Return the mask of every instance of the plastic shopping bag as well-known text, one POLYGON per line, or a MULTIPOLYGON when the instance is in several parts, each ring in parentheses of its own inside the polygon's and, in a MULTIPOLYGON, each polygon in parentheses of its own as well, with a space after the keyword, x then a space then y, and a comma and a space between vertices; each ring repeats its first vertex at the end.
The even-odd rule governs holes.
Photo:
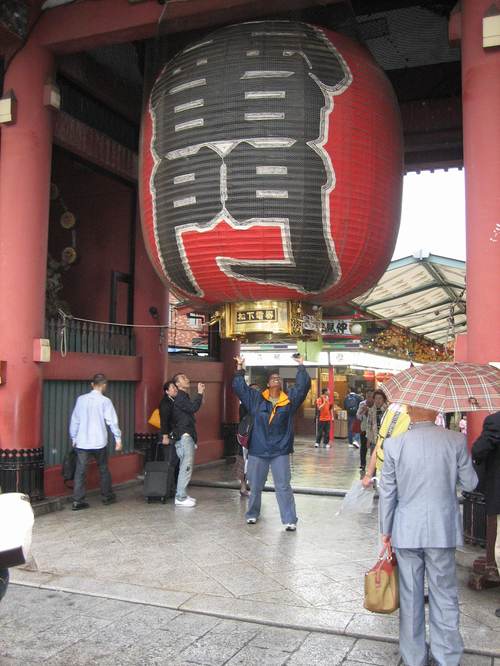
POLYGON ((361 481, 355 481, 351 488, 346 494, 342 502, 338 513, 354 513, 358 514, 371 513, 374 501, 374 491, 372 487, 365 489, 362 485, 361 481))

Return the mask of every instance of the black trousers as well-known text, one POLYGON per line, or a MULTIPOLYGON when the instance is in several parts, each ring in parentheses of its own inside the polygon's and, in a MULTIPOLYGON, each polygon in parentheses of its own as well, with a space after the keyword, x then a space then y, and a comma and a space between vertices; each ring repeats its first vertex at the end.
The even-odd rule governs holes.
POLYGON ((112 484, 107 462, 108 456, 106 447, 98 449, 83 449, 75 448, 77 459, 73 492, 73 501, 80 502, 85 499, 87 466, 91 457, 95 458, 99 469, 101 493, 104 499, 112 496, 112 484))
POLYGON ((366 433, 361 431, 360 436, 360 467, 364 469, 366 468, 367 448, 367 440, 366 433))
POLYGON ((322 437, 324 445, 329 444, 330 428, 330 421, 324 421, 318 420, 317 428, 317 432, 316 443, 320 444, 322 437))

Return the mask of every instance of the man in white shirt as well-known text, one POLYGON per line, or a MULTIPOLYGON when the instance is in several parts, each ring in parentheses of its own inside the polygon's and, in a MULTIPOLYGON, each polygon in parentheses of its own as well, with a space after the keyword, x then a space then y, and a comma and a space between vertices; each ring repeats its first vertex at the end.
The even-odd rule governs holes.
POLYGON ((91 383, 92 391, 78 398, 71 417, 70 428, 70 434, 77 456, 77 460, 74 483, 73 501, 72 510, 86 509, 90 506, 85 500, 85 488, 87 464, 91 456, 95 458, 99 469, 102 499, 103 504, 108 505, 115 501, 116 497, 112 490, 111 476, 107 464, 107 442, 108 436, 107 425, 115 437, 115 451, 122 451, 121 433, 116 412, 110 399, 103 395, 107 386, 107 378, 101 373, 94 375, 91 383))

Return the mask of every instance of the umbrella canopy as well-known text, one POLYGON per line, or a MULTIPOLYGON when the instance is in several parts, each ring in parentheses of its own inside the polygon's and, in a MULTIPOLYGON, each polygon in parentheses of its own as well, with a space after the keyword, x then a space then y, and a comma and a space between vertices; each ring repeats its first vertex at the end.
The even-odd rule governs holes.
POLYGON ((391 401, 442 412, 500 411, 500 370, 488 365, 465 363, 430 363, 407 369, 392 377, 380 387, 391 401))

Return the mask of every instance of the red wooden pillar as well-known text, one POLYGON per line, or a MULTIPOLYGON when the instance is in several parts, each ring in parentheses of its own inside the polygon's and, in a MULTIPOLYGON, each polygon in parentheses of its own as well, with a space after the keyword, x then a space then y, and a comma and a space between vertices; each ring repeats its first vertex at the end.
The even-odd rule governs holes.
POLYGON ((223 364, 224 371, 223 375, 224 379, 223 394, 223 424, 239 423, 239 401, 232 389, 232 382, 236 367, 234 358, 240 354, 241 345, 239 341, 235 341, 228 339, 223 339, 221 342, 221 360, 223 364))
MULTIPOLYGON (((155 430, 147 422, 152 412, 158 405, 162 397, 162 386, 168 375, 168 328, 163 329, 164 337, 160 338, 160 328, 135 328, 136 342, 136 354, 142 357, 142 378, 136 389, 135 414, 135 432, 146 432, 155 430)), ((169 294, 168 288, 163 284, 155 272, 146 252, 140 226, 138 225, 136 237, 134 304, 134 323, 154 325, 168 322, 169 306, 168 308, 169 294), (150 312, 150 308, 156 308, 158 312, 157 318, 153 318, 150 312)))
MULTIPOLYGON (((500 300, 498 290, 500 283, 500 199, 500 52, 498 48, 482 48, 482 19, 491 5, 491 0, 462 0, 461 28, 463 128, 466 204, 467 294, 467 356, 469 361, 483 363, 500 360, 500 300)), ((472 442, 479 433, 485 413, 470 415, 468 432, 472 442)))
POLYGON ((332 410, 332 417, 329 436, 330 440, 334 443, 335 431, 335 425, 334 392, 335 387, 334 382, 334 367, 329 363, 328 374, 328 385, 330 400, 331 404, 333 405, 332 410))
MULTIPOLYGON (((17 54, 7 69, 4 85, 4 91, 13 90, 17 101, 17 118, 14 123, 1 128, 0 205, 0 359, 6 362, 6 383, 0 386, 0 449, 38 449, 41 445, 42 372, 40 364, 33 361, 33 339, 44 337, 44 318, 52 139, 52 112, 43 103, 43 88, 53 69, 53 57, 31 39, 17 54)), ((40 489, 21 488, 39 495, 40 489)), ((20 468, 25 464, 19 459, 20 468)), ((0 455, 0 467, 4 460, 0 455)))

